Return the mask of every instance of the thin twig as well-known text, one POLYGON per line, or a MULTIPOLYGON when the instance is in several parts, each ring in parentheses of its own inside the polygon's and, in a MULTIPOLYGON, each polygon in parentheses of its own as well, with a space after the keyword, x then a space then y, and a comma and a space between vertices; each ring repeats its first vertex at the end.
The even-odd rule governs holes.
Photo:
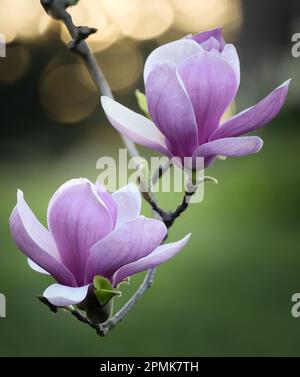
MULTIPOLYGON (((62 308, 62 309, 69 312, 70 313, 81 322, 85 323, 91 327, 95 330, 96 330, 99 335, 103 336, 103 334, 98 326, 94 324, 85 316, 78 310, 72 306, 68 306, 62 308)), ((37 296, 38 299, 50 309, 50 311, 56 314, 57 313, 59 308, 51 304, 45 297, 41 296, 37 296)))
POLYGON ((156 271, 156 269, 154 268, 148 271, 146 276, 144 280, 138 289, 135 293, 123 307, 110 319, 106 322, 100 325, 100 330, 103 336, 104 336, 111 330, 120 322, 123 320, 128 313, 136 304, 143 296, 146 290, 152 285, 156 271))
POLYGON ((165 173, 170 167, 170 162, 169 160, 165 162, 160 164, 154 173, 152 179, 152 184, 155 185, 162 177, 165 173))
POLYGON ((81 322, 86 324, 90 326, 92 329, 96 330, 97 334, 101 336, 105 336, 101 329, 99 325, 96 325, 93 323, 84 315, 78 310, 76 309, 72 306, 66 306, 68 307, 64 307, 63 309, 71 313, 75 318, 81 322))
MULTIPOLYGON (((100 94, 113 98, 113 94, 107 81, 94 55, 85 41, 88 36, 96 32, 96 29, 82 26, 77 27, 73 22, 71 15, 67 12, 67 8, 71 5, 73 5, 72 1, 68 0, 41 0, 41 3, 47 13, 55 19, 60 20, 64 23, 69 33, 73 40, 68 45, 70 49, 81 57, 86 65, 93 79, 100 94)), ((133 142, 125 136, 121 135, 123 141, 131 157, 137 157, 139 154, 133 142)))

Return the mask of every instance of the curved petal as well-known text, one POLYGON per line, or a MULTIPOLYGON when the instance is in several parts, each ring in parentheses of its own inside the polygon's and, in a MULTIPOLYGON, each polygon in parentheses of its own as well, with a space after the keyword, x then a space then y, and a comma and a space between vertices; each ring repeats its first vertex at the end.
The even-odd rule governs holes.
POLYGON ((170 144, 170 149, 175 156, 182 157, 187 157, 191 156, 198 145, 198 131, 193 107, 191 102, 174 65, 169 63, 161 63, 154 68, 149 75, 146 84, 146 94, 149 112, 154 122, 160 130, 166 137, 170 144))
POLYGON ((30 268, 37 272, 47 275, 50 275, 47 271, 43 269, 29 258, 27 258, 28 266, 29 264, 30 268))
POLYGON ((117 207, 117 216, 116 227, 120 226, 124 223, 137 218, 140 214, 141 208, 141 196, 139 190, 135 184, 132 183, 123 187, 119 190, 112 194, 112 197, 117 207))
POLYGON ((123 280, 127 277, 139 272, 141 272, 155 267, 165 262, 176 255, 180 251, 185 247, 190 238, 191 234, 186 236, 186 237, 179 241, 159 246, 150 254, 145 257, 134 262, 128 264, 122 267, 114 274, 113 279, 113 285, 115 286, 119 284, 123 280))
POLYGON ((36 218, 24 199, 22 191, 18 190, 17 199, 17 204, 11 215, 9 222, 12 236, 19 249, 29 258, 42 269, 50 273, 55 279, 61 283, 71 285, 77 285, 73 275, 65 265, 61 262, 53 239, 50 233, 36 218))
POLYGON ((114 225, 110 214, 105 205, 98 195, 95 185, 85 179, 73 180, 73 184, 65 184, 63 189, 61 187, 50 202, 48 210, 48 224, 57 246, 63 263, 68 267, 75 277, 78 286, 83 284, 86 263, 89 256, 91 246, 111 232, 114 225))
POLYGON ((198 43, 191 39, 187 38, 184 38, 179 40, 165 44, 159 47, 152 52, 147 59, 145 63, 144 74, 144 81, 146 84, 148 76, 152 70, 157 64, 165 62, 173 63, 176 67, 183 63, 186 59, 202 51, 202 47, 198 43))
POLYGON ((203 32, 201 32, 191 37, 191 39, 192 39, 201 45, 205 44, 209 39, 214 38, 218 43, 218 49, 221 53, 223 51, 225 44, 225 42, 222 35, 222 28, 220 27, 213 29, 203 32))
POLYGON ((206 41, 201 44, 201 46, 205 49, 203 50, 210 51, 215 50, 219 51, 220 49, 220 45, 218 41, 213 37, 211 37, 206 41))
POLYGON ((219 155, 224 156, 228 156, 239 157, 259 152, 263 145, 263 141, 259 137, 253 136, 246 137, 241 137, 227 138, 215 140, 204 144, 199 147, 195 153, 193 157, 210 157, 219 155))
POLYGON ((203 51, 203 52, 187 60, 183 65, 179 67, 179 73, 192 103, 194 110, 198 127, 198 134, 199 144, 206 143, 210 135, 219 125, 220 120, 227 108, 234 98, 238 87, 234 71, 228 63, 221 59, 219 54, 212 52, 203 51))
POLYGON ((102 200, 111 216, 113 225, 113 229, 115 227, 117 218, 117 206, 111 195, 108 193, 104 186, 103 186, 98 182, 96 182, 96 186, 97 192, 101 199, 102 200))
POLYGON ((136 113, 108 97, 102 96, 101 99, 102 106, 111 124, 122 134, 136 143, 155 150, 163 154, 165 154, 171 157, 171 155, 167 147, 165 137, 151 121, 142 115, 136 113))
POLYGON ((232 44, 226 44, 222 53, 221 54, 222 59, 229 63, 230 65, 233 69, 235 73, 238 87, 239 87, 240 83, 240 63, 237 51, 234 45, 232 44))
POLYGON ((94 245, 91 249, 91 253, 87 265, 85 283, 90 283, 95 275, 101 275, 111 280, 113 273, 124 265, 142 258, 152 252, 163 240, 167 232, 165 225, 161 221, 153 219, 148 219, 142 216, 136 219, 126 223, 116 229, 106 237, 94 245))
POLYGON ((56 306, 61 307, 78 304, 83 301, 86 297, 88 292, 89 284, 81 287, 73 287, 57 284, 53 284, 44 291, 43 295, 51 304, 56 306))
POLYGON ((288 91, 290 80, 288 80, 272 92, 265 98, 256 105, 236 115, 221 126, 211 135, 210 140, 238 136, 248 133, 262 127, 271 121, 277 116, 285 101, 288 91))

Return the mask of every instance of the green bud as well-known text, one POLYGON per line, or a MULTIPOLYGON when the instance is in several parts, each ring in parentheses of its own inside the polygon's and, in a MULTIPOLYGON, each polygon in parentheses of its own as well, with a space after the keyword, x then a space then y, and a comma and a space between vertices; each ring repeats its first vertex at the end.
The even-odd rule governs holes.
POLYGON ((101 276, 96 275, 93 280, 94 288, 94 293, 99 302, 101 306, 105 306, 114 296, 120 296, 121 292, 113 288, 110 281, 107 279, 101 276))
POLYGON ((112 314, 113 304, 113 297, 122 295, 120 291, 112 287, 112 285, 110 281, 104 277, 100 276, 95 276, 93 280, 94 289, 90 289, 87 296, 84 301, 77 305, 78 309, 85 311, 88 319, 93 323, 97 325, 106 322, 110 318, 112 314))
POLYGON ((141 92, 141 91, 137 89, 135 92, 135 94, 138 104, 140 108, 145 114, 150 120, 150 116, 149 112, 146 98, 145 94, 141 92))

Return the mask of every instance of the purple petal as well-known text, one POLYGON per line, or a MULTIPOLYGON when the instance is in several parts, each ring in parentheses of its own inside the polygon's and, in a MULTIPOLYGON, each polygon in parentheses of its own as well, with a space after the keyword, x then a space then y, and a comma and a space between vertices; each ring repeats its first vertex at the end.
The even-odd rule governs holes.
POLYGON ((28 266, 29 264, 30 268, 39 273, 47 275, 51 275, 48 272, 43 269, 29 258, 27 258, 28 266))
MULTIPOLYGON (((259 137, 253 136, 249 136, 247 137, 241 137, 227 138, 215 140, 204 144, 199 147, 195 153, 193 157, 201 157, 210 158, 217 155, 239 157, 259 152, 263 145, 263 141, 259 137)), ((207 161, 206 164, 207 167, 207 161)))
POLYGON ((134 112, 108 97, 102 96, 101 98, 102 106, 111 124, 122 134, 136 143, 155 150, 170 157, 172 157, 166 144, 166 138, 150 120, 143 116, 134 112))
POLYGON ((238 87, 239 87, 240 83, 240 63, 237 51, 233 44, 226 44, 224 49, 221 55, 221 58, 229 64, 233 69, 235 73, 238 87))
POLYGON ((199 144, 205 143, 208 139, 210 135, 219 125, 220 119, 233 99, 237 91, 238 86, 234 71, 228 63, 221 59, 219 54, 205 51, 189 59, 179 68, 179 72, 192 103, 196 117, 198 128, 198 134, 199 144))
POLYGON ((201 45, 204 49, 204 50, 208 51, 215 50, 219 51, 220 47, 220 45, 218 41, 214 37, 210 37, 207 41, 203 42, 201 45))
POLYGON ((98 195, 95 185, 85 179, 76 179, 63 185, 53 197, 49 204, 48 213, 48 222, 49 228, 55 240, 63 262, 75 276, 78 286, 83 284, 86 263, 89 256, 91 246, 111 232, 114 225, 110 214, 105 205, 98 195))
POLYGON ((214 29, 199 33, 191 37, 191 39, 192 39, 202 46, 207 47, 205 44, 210 38, 214 38, 218 43, 218 51, 222 52, 224 48, 225 44, 225 42, 222 35, 222 29, 223 28, 219 27, 214 29))
POLYGON ((242 135, 262 127, 271 121, 277 116, 285 101, 288 91, 290 80, 289 80, 270 93, 269 95, 256 105, 233 117, 220 127, 211 135, 210 140, 211 140, 242 135))
POLYGON ((9 222, 12 236, 18 247, 23 253, 42 269, 50 273, 55 279, 61 283, 75 286, 76 282, 74 276, 69 270, 61 261, 53 239, 50 233, 37 219, 25 201, 22 192, 18 189, 17 204, 11 215, 9 222))
POLYGON ((129 221, 136 219, 140 215, 141 207, 141 196, 139 190, 135 184, 131 183, 112 194, 112 197, 117 207, 117 217, 116 228, 123 224, 129 221))
POLYGON ((51 304, 56 306, 61 307, 78 304, 83 301, 86 297, 88 292, 89 285, 84 286, 80 287, 74 287, 66 286, 58 284, 53 284, 44 291, 43 295, 51 304))
POLYGON ((170 63, 161 63, 154 68, 149 75, 146 84, 146 94, 149 112, 154 122, 160 130, 166 137, 169 142, 170 148, 174 155, 180 157, 191 156, 198 145, 198 134, 194 111, 190 100, 174 65, 170 63))
POLYGON ((176 41, 165 44, 159 47, 152 52, 147 59, 145 63, 144 74, 144 82, 146 83, 149 75, 153 68, 158 64, 166 62, 173 63, 177 67, 183 63, 186 59, 202 51, 202 47, 193 40, 191 39, 185 38, 176 41))
POLYGON ((127 277, 140 272, 153 268, 165 262, 173 257, 180 251, 185 247, 190 238, 190 234, 184 238, 180 241, 159 246, 151 253, 145 257, 134 262, 128 264, 122 267, 114 274, 113 279, 113 285, 115 286, 127 277))
POLYGON ((150 219, 140 216, 140 217, 122 225, 96 244, 91 249, 91 254, 87 264, 85 283, 90 283, 95 275, 101 275, 111 279, 114 272, 124 265, 142 258, 152 252, 163 240, 167 232, 165 225, 161 221, 150 219))
POLYGON ((97 192, 101 199, 102 200, 111 216, 112 221, 113 225, 113 229, 115 227, 117 218, 117 206, 115 202, 112 197, 101 184, 97 182, 96 184, 97 192))

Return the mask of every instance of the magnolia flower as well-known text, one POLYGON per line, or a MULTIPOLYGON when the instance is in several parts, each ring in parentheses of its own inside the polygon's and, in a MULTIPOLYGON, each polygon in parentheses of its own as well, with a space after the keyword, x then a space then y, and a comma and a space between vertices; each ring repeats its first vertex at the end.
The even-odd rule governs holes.
POLYGON ((204 157, 206 167, 215 160, 217 155, 228 156, 242 156, 257 152, 262 148, 263 142, 259 137, 243 135, 262 127, 272 120, 279 112, 284 103, 288 90, 290 80, 281 85, 255 106, 251 107, 228 120, 222 124, 221 119, 226 110, 235 98, 240 82, 240 63, 235 47, 231 44, 225 44, 222 34, 221 27, 163 45, 152 52, 145 63, 144 76, 148 109, 152 120, 136 113, 107 97, 101 97, 102 105, 107 116, 112 125, 120 132, 138 144, 154 149, 171 158, 178 156, 181 160, 185 157, 204 157))
POLYGON ((140 194, 135 185, 131 184, 125 187, 111 195, 99 184, 94 185, 86 179, 74 179, 67 182, 57 190, 51 199, 48 208, 47 220, 49 230, 44 227, 37 219, 25 201, 22 192, 18 189, 17 198, 17 204, 10 217, 10 227, 13 238, 20 250, 28 257, 29 265, 35 270, 42 273, 50 274, 57 282, 46 289, 43 296, 56 306, 64 306, 81 303, 86 297, 89 287, 92 283, 94 277, 99 275, 105 277, 115 287, 127 277, 165 262, 179 252, 188 242, 190 235, 177 242, 161 245, 167 233, 167 229, 161 221, 140 216, 141 204, 140 194))

